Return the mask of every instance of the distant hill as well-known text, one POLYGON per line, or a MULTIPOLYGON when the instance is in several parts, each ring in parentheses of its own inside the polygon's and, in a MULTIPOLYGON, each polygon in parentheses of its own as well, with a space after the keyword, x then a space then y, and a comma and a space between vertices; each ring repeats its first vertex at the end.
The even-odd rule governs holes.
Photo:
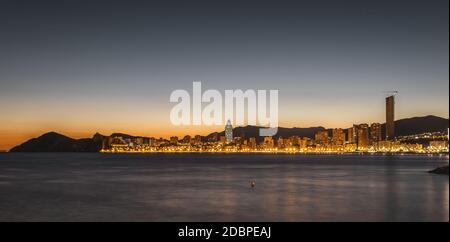
MULTIPOLYGON (((396 136, 400 136, 417 134, 429 132, 435 132, 446 131, 449 127, 449 119, 447 119, 435 116, 429 115, 430 116, 418 117, 408 118, 406 119, 402 119, 395 121, 395 132, 396 136)), ((385 124, 382 125, 383 131, 385 131, 385 124)))
MULTIPOLYGON (((37 138, 33 138, 26 142, 11 149, 10 152, 96 152, 101 150, 103 141, 105 136, 97 133, 91 138, 75 139, 53 132, 49 132, 37 138)), ((450 125, 448 119, 429 115, 431 116, 418 117, 396 120, 396 136, 418 134, 428 132, 446 131, 450 125)), ((280 127, 275 138, 280 136, 285 137, 289 137, 295 135, 312 138, 318 131, 329 130, 322 127, 298 128, 286 128, 280 127)), ((259 136, 259 126, 246 126, 244 127, 237 127, 233 129, 234 136, 239 136, 243 133, 246 138, 252 137, 256 137, 259 142, 263 138, 259 136)), ((143 137, 119 133, 115 133, 110 136, 115 137, 120 136, 126 138, 143 137)), ((206 140, 215 134, 219 136, 224 135, 224 131, 212 133, 202 138, 206 140)), ((383 137, 384 136, 385 124, 382 124, 383 137)))
MULTIPOLYGON (((446 131, 449 126, 449 120, 447 119, 435 116, 429 115, 430 116, 408 118, 395 121, 395 130, 396 136, 401 136, 417 134, 428 132, 433 132, 446 131)), ((331 129, 326 129, 323 127, 297 128, 286 128, 280 127, 277 134, 274 136, 275 138, 282 137, 289 137, 295 135, 299 136, 304 137, 314 138, 314 136, 318 131, 322 131, 326 130, 330 132, 331 135, 331 129)), ((233 136, 239 136, 243 134, 247 137, 257 137, 258 142, 262 140, 262 137, 259 137, 259 129, 262 127, 256 126, 247 126, 243 127, 237 127, 233 129, 233 136)), ((224 131, 209 134, 206 138, 207 139, 214 135, 216 133, 220 136, 224 136, 224 131)), ((382 125, 382 136, 385 137, 385 122, 382 125)))
POLYGON ((92 138, 75 139, 59 134, 55 132, 49 132, 37 138, 31 139, 22 144, 15 147, 10 150, 10 152, 98 152, 102 147, 102 143, 104 138, 105 137, 99 134, 95 134, 92 138))

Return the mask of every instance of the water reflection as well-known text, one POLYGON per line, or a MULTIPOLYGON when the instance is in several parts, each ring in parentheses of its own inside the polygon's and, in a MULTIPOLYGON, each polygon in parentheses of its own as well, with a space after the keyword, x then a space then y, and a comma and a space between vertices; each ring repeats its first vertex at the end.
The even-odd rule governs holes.
POLYGON ((144 155, 78 154, 7 154, 0 157, 0 220, 7 221, 206 221, 449 221, 449 177, 430 174, 425 171, 440 165, 448 164, 448 157, 406 155, 402 156, 318 155, 205 155, 198 154, 186 155, 148 154, 144 155), (248 183, 252 180, 256 180, 256 187, 252 189, 248 183))

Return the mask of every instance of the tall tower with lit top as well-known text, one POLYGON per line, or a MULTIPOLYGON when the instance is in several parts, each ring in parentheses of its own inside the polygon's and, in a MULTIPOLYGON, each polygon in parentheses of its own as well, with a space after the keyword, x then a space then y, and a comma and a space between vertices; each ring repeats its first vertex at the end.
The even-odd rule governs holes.
POLYGON ((233 129, 231 123, 231 122, 232 121, 228 120, 226 125, 225 128, 225 135, 226 141, 227 143, 231 143, 233 140, 233 129))

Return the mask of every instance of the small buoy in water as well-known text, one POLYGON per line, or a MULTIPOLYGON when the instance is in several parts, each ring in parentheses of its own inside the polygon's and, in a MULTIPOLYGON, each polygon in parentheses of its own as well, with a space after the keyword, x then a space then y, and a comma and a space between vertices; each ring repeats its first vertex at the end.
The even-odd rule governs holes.
POLYGON ((257 185, 256 184, 255 181, 251 181, 250 185, 252 189, 253 188, 257 185))

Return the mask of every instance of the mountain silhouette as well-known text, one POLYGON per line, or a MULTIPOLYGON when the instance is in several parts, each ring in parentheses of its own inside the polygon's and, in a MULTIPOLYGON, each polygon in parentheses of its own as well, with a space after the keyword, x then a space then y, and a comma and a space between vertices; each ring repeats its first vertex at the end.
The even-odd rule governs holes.
MULTIPOLYGON (((447 119, 431 115, 421 117, 417 117, 402 119, 395 121, 395 135, 398 136, 412 135, 417 134, 429 132, 439 132, 446 131, 449 127, 449 119, 447 119)), ((385 124, 382 125, 382 130, 385 131, 385 124)))
POLYGON ((104 137, 97 133, 92 138, 74 139, 55 132, 49 132, 37 138, 31 139, 22 144, 15 147, 10 150, 10 152, 96 152, 101 150, 104 137))
MULTIPOLYGON (((430 116, 408 118, 395 121, 395 132, 396 136, 402 136, 418 134, 429 132, 442 132, 447 130, 449 126, 449 120, 447 119, 435 116, 429 115, 430 116)), ((296 135, 302 137, 314 138, 315 134, 319 131, 324 131, 326 130, 331 134, 332 129, 328 129, 318 126, 320 127, 300 128, 295 127, 293 128, 287 128, 279 127, 277 133, 274 138, 282 137, 287 138, 296 135)), ((247 126, 243 127, 237 127, 233 129, 233 134, 235 137, 243 134, 246 138, 251 137, 256 137, 257 141, 262 141, 264 138, 259 136, 259 129, 264 127, 254 126, 247 126)), ((224 136, 224 131, 220 132, 215 132, 206 136, 206 140, 207 140, 216 134, 219 136, 224 136)), ((384 137, 386 124, 382 123, 382 137, 384 137)))

